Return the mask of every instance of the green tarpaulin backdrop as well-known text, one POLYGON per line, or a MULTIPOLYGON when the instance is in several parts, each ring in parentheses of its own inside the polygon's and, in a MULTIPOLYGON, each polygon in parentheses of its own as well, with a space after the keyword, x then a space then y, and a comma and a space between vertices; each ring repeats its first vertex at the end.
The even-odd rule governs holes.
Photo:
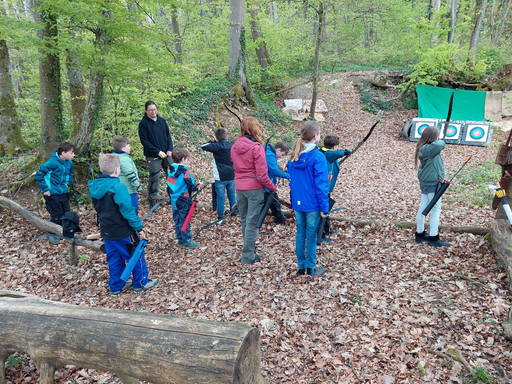
POLYGON ((418 98, 418 117, 423 118, 429 118, 446 119, 448 112, 449 102, 452 92, 455 92, 454 96, 451 120, 461 120, 484 121, 485 109, 485 101, 486 93, 481 91, 456 90, 423 85, 419 85, 416 87, 418 98))

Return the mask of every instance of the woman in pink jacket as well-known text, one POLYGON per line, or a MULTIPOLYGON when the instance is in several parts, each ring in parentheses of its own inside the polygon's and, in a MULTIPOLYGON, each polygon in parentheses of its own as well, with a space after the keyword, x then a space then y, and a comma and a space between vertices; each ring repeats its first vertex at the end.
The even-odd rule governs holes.
POLYGON ((251 264, 260 260, 259 256, 255 254, 255 245, 258 234, 257 222, 263 205, 264 197, 264 187, 273 192, 277 189, 268 176, 268 170, 266 161, 265 150, 262 144, 261 135, 261 126, 255 118, 249 117, 242 120, 241 127, 241 134, 232 147, 231 152, 231 159, 234 165, 235 179, 236 200, 242 223, 242 232, 244 240, 241 260, 242 264, 251 264))

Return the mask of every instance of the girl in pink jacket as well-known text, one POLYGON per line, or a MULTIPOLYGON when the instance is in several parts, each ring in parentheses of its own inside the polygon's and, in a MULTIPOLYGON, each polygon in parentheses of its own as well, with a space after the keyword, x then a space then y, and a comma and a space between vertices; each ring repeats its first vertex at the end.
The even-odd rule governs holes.
POLYGON ((251 264, 260 260, 260 256, 255 254, 255 245, 258 234, 257 224, 263 205, 265 188, 269 189, 271 192, 275 192, 276 188, 268 176, 268 170, 266 161, 265 150, 262 144, 261 135, 261 126, 255 118, 249 117, 242 120, 241 127, 241 134, 232 147, 231 152, 231 159, 234 165, 235 177, 235 185, 237 205, 240 215, 242 223, 242 232, 244 240, 241 260, 242 264, 251 264))

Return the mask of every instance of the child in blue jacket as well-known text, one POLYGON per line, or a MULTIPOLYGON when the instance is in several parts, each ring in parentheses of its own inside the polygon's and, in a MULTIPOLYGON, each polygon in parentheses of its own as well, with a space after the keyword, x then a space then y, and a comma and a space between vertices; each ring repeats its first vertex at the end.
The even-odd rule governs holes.
POLYGON ((50 157, 39 169, 36 173, 35 178, 44 196, 46 207, 51 217, 51 222, 62 226, 62 218, 66 212, 70 211, 68 190, 73 184, 73 162, 75 146, 68 142, 63 142, 59 144, 58 148, 50 157))
MULTIPOLYGON (((340 170, 339 159, 350 155, 351 151, 347 149, 336 149, 339 144, 339 137, 334 135, 327 135, 324 139, 323 146, 320 150, 326 157, 329 176, 329 198, 335 187, 340 170)), ((323 241, 330 242, 332 241, 325 237, 329 233, 335 232, 332 228, 330 224, 330 218, 328 217, 325 224, 324 228, 323 237, 323 241)))
POLYGON ((129 261, 140 240, 145 238, 141 221, 134 210, 128 190, 119 180, 120 170, 120 161, 119 156, 112 154, 103 154, 99 159, 100 174, 97 179, 88 182, 91 198, 98 215, 100 226, 101 235, 103 239, 107 255, 107 262, 109 270, 109 286, 113 297, 118 296, 133 285, 134 293, 141 293, 159 285, 159 279, 148 279, 148 270, 143 252, 132 273, 134 280, 125 282, 120 278, 128 261, 129 261))
POLYGON ((181 231, 189 210, 192 204, 191 196, 193 191, 197 191, 203 186, 200 183, 196 184, 192 174, 187 170, 188 160, 190 154, 188 150, 183 148, 175 148, 172 154, 172 158, 174 163, 170 165, 167 171, 167 188, 173 208, 173 218, 175 225, 175 233, 179 244, 185 248, 196 248, 200 243, 192 240, 192 235, 190 229, 190 223, 187 227, 185 232, 181 231))
MULTIPOLYGON (((289 147, 287 143, 283 141, 279 141, 273 146, 267 143, 266 150, 266 159, 268 170, 268 175, 274 185, 277 186, 277 177, 290 180, 290 175, 279 167, 278 163, 278 159, 287 155, 289 151, 289 147)), ((270 208, 277 224, 281 224, 285 223, 287 219, 282 212, 279 201, 273 200, 270 208)), ((268 189, 265 189, 265 201, 270 193, 268 189)), ((266 233, 260 229, 260 234, 266 233)))
POLYGON ((327 163, 324 155, 319 151, 317 144, 320 138, 320 127, 315 121, 306 121, 300 130, 300 138, 296 140, 293 146, 290 160, 286 166, 291 178, 290 184, 292 204, 295 214, 297 228, 295 249, 298 265, 298 275, 320 275, 325 272, 325 268, 316 266, 317 230, 320 217, 326 217, 329 210, 328 190, 329 186, 327 163))

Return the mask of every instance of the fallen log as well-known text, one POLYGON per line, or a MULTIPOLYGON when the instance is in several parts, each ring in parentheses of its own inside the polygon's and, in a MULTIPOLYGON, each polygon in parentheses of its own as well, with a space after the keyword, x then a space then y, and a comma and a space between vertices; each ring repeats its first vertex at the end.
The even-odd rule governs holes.
MULTIPOLYGON (((62 236, 62 227, 58 225, 40 218, 14 201, 10 199, 0 196, 0 206, 1 206, 11 211, 16 213, 28 221, 42 232, 53 233, 62 236)), ((103 241, 80 241, 79 243, 71 241, 67 241, 74 250, 70 250, 70 259, 73 257, 72 253, 76 254, 76 250, 74 248, 78 245, 97 251, 104 252, 103 241)), ((74 263, 70 260, 71 265, 77 265, 74 263)))
POLYGON ((54 371, 66 365, 97 369, 116 373, 126 383, 138 383, 137 379, 149 381, 154 384, 189 383, 223 383, 266 384, 265 380, 260 371, 261 350, 259 329, 240 323, 222 323, 181 317, 129 311, 84 307, 44 300, 39 297, 11 291, 0 291, 0 384, 5 384, 5 359, 14 352, 23 351, 29 354, 40 366, 40 384, 52 384, 54 371))

